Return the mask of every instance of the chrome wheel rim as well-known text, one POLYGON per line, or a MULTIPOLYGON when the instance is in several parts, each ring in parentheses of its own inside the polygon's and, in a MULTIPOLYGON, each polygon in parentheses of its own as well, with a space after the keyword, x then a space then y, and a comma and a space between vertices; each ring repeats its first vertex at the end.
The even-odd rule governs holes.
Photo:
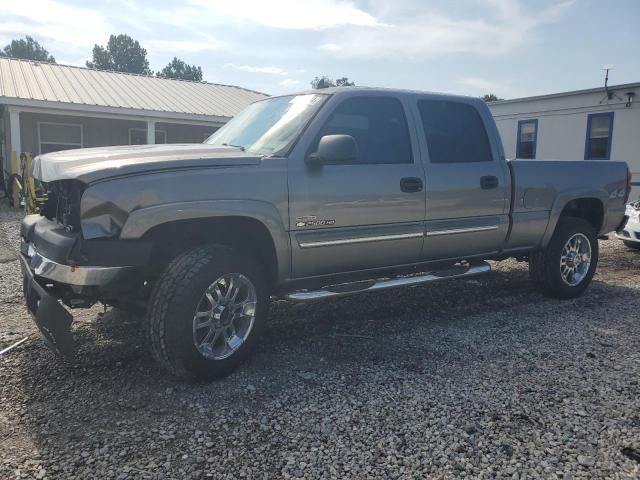
POLYGON ((563 248, 560 261, 560 269, 561 277, 564 283, 570 286, 575 286, 581 283, 587 275, 591 264, 592 251, 590 242, 586 236, 580 233, 577 233, 570 237, 563 248))
POLYGON ((198 351, 208 359, 219 360, 227 358, 236 352, 246 340, 250 334, 254 324, 257 299, 256 289, 250 280, 242 274, 232 273, 220 277, 207 288, 198 303, 193 319, 193 342, 198 351))

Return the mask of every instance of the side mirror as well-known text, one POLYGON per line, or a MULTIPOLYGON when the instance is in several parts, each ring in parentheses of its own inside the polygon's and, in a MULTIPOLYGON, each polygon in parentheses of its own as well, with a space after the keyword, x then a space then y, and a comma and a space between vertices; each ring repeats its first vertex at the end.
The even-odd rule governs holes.
POLYGON ((357 159, 357 144, 352 136, 339 134, 340 135, 326 135, 320 138, 317 151, 309 156, 306 160, 307 165, 313 168, 319 168, 324 164, 346 163, 357 159))

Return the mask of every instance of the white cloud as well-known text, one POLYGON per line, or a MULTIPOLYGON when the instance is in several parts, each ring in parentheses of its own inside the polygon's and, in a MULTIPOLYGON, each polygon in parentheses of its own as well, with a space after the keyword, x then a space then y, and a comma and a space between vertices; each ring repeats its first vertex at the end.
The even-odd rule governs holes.
POLYGON ((295 79, 289 78, 287 78, 280 82, 280 85, 286 87, 290 87, 301 84, 301 81, 295 79))
POLYGON ((496 82, 489 80, 477 77, 469 77, 458 80, 459 84, 472 89, 477 92, 488 93, 497 91, 501 89, 501 86, 496 82))
POLYGON ((441 13, 425 8, 412 12, 387 4, 384 9, 384 15, 379 15, 380 23, 374 28, 351 27, 331 34, 331 43, 323 43, 319 48, 326 51, 336 51, 341 48, 345 55, 355 57, 413 57, 436 56, 454 53, 466 53, 493 56, 512 51, 529 39, 539 26, 557 20, 574 1, 568 0, 546 8, 537 8, 535 13, 524 11, 519 2, 512 0, 478 0, 484 12, 483 16, 468 16, 441 13))
POLYGON ((194 41, 184 40, 173 41, 171 40, 152 40, 144 43, 149 51, 180 53, 178 52, 195 53, 218 50, 224 45, 220 42, 212 39, 205 41, 192 40, 194 41))
POLYGON ((301 30, 302 29, 324 29, 349 25, 368 27, 380 26, 381 24, 374 16, 356 7, 350 1, 332 0, 274 0, 270 1, 258 0, 191 0, 191 12, 198 12, 203 21, 224 17, 238 23, 247 22, 273 28, 301 30))
POLYGON ((80 7, 70 6, 54 0, 30 0, 28 1, 6 1, 0 2, 0 38, 7 41, 13 38, 22 37, 26 34, 32 35, 35 39, 47 44, 45 45, 55 57, 56 50, 63 51, 68 55, 69 49, 77 51, 91 49, 94 43, 101 38, 106 39, 111 31, 111 27, 105 16, 98 11, 80 7))
POLYGON ((251 73, 259 73, 273 75, 287 75, 287 71, 281 68, 273 66, 264 66, 242 65, 237 65, 232 63, 224 64, 224 68, 228 68, 240 71, 251 73))
MULTIPOLYGON (((540 28, 564 16, 575 0, 542 0, 533 3, 522 0, 462 0, 458 2, 414 0, 395 2, 387 0, 198 0, 184 0, 174 3, 133 0, 110 0, 80 4, 75 0, 0 0, 0 48, 12 39, 30 34, 54 55, 59 62, 68 60, 73 64, 83 64, 94 43, 105 45, 109 34, 126 32, 147 48, 152 69, 165 64, 175 55, 203 67, 205 74, 220 82, 244 84, 248 87, 266 91, 279 91, 308 84, 304 78, 324 73, 336 75, 349 74, 357 78, 366 74, 369 82, 426 85, 435 80, 427 74, 424 79, 401 77, 422 68, 426 69, 433 65, 432 58, 439 57, 444 68, 456 66, 438 75, 453 88, 480 94, 490 90, 507 96, 504 88, 515 83, 487 70, 459 73, 467 60, 482 60, 515 52, 548 48, 540 28), (399 68, 389 76, 386 69, 390 61, 399 68), (492 78, 499 80, 503 88, 493 82, 492 78)), ((509 65, 507 61, 495 65, 496 72, 508 72, 509 65)))
POLYGON ((320 45, 319 49, 323 51, 331 52, 335 52, 343 50, 344 47, 335 43, 326 43, 321 45, 320 45))

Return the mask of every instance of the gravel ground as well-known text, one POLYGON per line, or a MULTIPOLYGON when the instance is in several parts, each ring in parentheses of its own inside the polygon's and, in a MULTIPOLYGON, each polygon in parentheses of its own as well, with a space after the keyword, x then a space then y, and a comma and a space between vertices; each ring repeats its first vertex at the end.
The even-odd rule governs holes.
POLYGON ((6 249, 16 242, 18 214, 0 210, 0 247, 4 256, 0 268, 0 349, 26 336, 29 340, 0 358, 0 478, 518 478, 640 478, 640 445, 639 252, 632 252, 614 240, 601 242, 601 263, 594 282, 582 299, 552 302, 531 290, 525 264, 502 262, 488 276, 305 305, 278 302, 273 305, 266 334, 256 355, 233 376, 213 384, 182 384, 158 370, 145 350, 137 320, 114 311, 87 310, 76 316, 74 331, 81 345, 76 363, 64 364, 45 349, 21 301, 18 263, 6 249))

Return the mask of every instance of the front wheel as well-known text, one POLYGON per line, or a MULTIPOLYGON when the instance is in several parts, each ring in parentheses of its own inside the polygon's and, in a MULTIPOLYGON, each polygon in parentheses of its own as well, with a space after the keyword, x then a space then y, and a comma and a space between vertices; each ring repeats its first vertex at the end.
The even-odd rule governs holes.
POLYGON ((181 378, 211 380, 228 375, 240 365, 252 351, 256 344, 264 325, 268 306, 268 290, 262 271, 256 263, 228 247, 216 245, 206 245, 193 248, 173 260, 163 272, 152 293, 147 311, 147 334, 152 353, 155 359, 170 372, 181 378))
POLYGON ((623 240, 624 245, 628 247, 629 248, 636 250, 640 250, 640 242, 634 242, 623 240))
POLYGON ((599 252, 596 231, 590 223, 580 218, 570 217, 565 217, 560 219, 548 246, 531 254, 529 261, 529 272, 536 289, 553 298, 574 298, 582 294, 592 280, 597 265, 599 252))

